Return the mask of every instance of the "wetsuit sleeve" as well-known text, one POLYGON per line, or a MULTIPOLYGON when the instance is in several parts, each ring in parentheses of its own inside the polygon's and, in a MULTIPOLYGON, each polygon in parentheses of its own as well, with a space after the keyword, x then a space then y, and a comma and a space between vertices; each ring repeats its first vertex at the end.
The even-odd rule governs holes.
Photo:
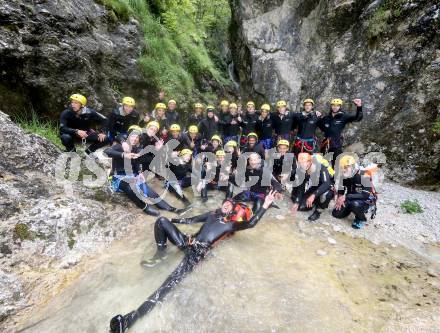
POLYGON ((325 132, 325 117, 319 117, 317 123, 317 127, 323 132, 325 132))
POLYGON ((361 121, 363 118, 363 113, 362 106, 358 106, 360 107, 357 107, 356 112, 355 114, 346 114, 346 118, 345 121, 346 123, 355 122, 361 121))
POLYGON ((101 128, 100 130, 104 132, 106 132, 108 129, 108 118, 101 114, 101 113, 94 111, 93 112, 93 120, 94 120, 100 124, 101 128))
POLYGON ((284 192, 284 188, 283 187, 276 179, 272 174, 271 181, 271 185, 274 190, 281 193, 282 192, 284 192))
POLYGON ((65 110, 61 113, 60 118, 60 132, 66 134, 70 134, 72 135, 76 133, 77 129, 75 129, 68 127, 68 115, 69 111, 67 110, 65 110))
POLYGON ((123 150, 122 145, 118 144, 114 145, 105 149, 104 152, 105 155, 111 158, 123 158, 123 150))
POLYGON ((298 186, 294 186, 292 189, 291 196, 293 203, 298 204, 299 204, 305 192, 305 182, 304 182, 298 186))
POLYGON ((316 197, 319 197, 320 196, 329 190, 331 186, 330 176, 327 169, 328 168, 322 167, 320 174, 320 184, 314 193, 316 197))
POLYGON ((247 229, 255 227, 260 220, 263 216, 266 211, 267 210, 263 207, 261 207, 251 218, 248 222, 236 223, 234 223, 233 231, 238 231, 247 229))
POLYGON ((114 129, 115 118, 115 114, 116 113, 112 112, 109 117, 108 119, 108 123, 107 127, 109 132, 110 132, 113 137, 117 134, 116 133, 114 129))
POLYGON ((171 221, 172 223, 183 224, 192 224, 197 223, 206 222, 211 214, 213 214, 212 212, 208 212, 203 214, 188 218, 172 219, 171 221))

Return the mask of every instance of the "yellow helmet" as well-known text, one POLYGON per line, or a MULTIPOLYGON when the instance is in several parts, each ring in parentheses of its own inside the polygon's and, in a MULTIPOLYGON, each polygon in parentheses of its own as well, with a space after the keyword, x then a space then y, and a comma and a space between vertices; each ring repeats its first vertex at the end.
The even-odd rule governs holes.
POLYGON ((284 145, 288 146, 289 147, 290 145, 288 141, 289 140, 282 139, 278 141, 277 146, 284 145))
POLYGON ((192 150, 186 148, 186 149, 181 150, 179 154, 179 156, 182 156, 190 154, 190 155, 192 154, 192 150))
POLYGON ((166 105, 163 103, 157 103, 155 106, 156 111, 158 109, 166 109, 166 105))
POLYGON ((341 168, 351 165, 355 165, 356 163, 356 161, 354 157, 350 155, 345 155, 340 158, 339 164, 341 168))
POLYGON ((172 99, 168 101, 168 104, 177 104, 175 100, 172 99))
POLYGON ((220 142, 221 144, 222 140, 221 137, 218 135, 213 135, 211 139, 211 141, 216 140, 220 142))
POLYGON ((232 109, 237 109, 238 108, 236 103, 230 103, 229 106, 230 109, 234 108, 232 109))
POLYGON ((256 133, 252 132, 248 134, 247 137, 247 138, 254 137, 258 140, 258 135, 256 133))
POLYGON ((282 100, 281 100, 277 102, 276 105, 277 109, 279 107, 286 107, 287 105, 286 101, 282 100))
POLYGON ((80 94, 74 94, 72 95, 71 95, 69 99, 72 101, 75 101, 81 103, 84 107, 87 103, 87 98, 84 96, 80 94))
POLYGON ((122 100, 122 104, 125 105, 131 106, 135 106, 136 103, 135 102, 134 98, 130 97, 124 97, 122 100))
POLYGON ((270 105, 268 104, 264 104, 261 106, 261 110, 270 111, 270 105))
POLYGON ((199 103, 195 103, 194 108, 202 108, 203 110, 203 104, 199 103))
POLYGON ((208 105, 206 109, 207 111, 211 111, 214 112, 215 111, 215 107, 212 105, 208 105))
POLYGON ((181 131, 181 128, 179 124, 172 124, 170 127, 170 131, 181 131))
POLYGON ((233 147, 237 147, 237 142, 233 140, 229 141, 226 143, 226 146, 233 147))
POLYGON ((198 133, 198 127, 195 125, 191 125, 190 127, 189 125, 188 132, 191 133, 198 133))
POLYGON ((149 122, 148 122, 146 127, 148 128, 152 126, 156 127, 158 130, 160 127, 160 126, 159 122, 158 122, 154 120, 149 122))
POLYGON ((306 103, 311 103, 313 106, 315 104, 313 99, 308 98, 303 101, 303 105, 306 103))
POLYGON ((215 155, 218 156, 225 156, 226 154, 224 150, 219 150, 217 151, 216 151, 215 155))
POLYGON ((336 98, 337 99, 332 99, 331 101, 331 105, 337 105, 342 106, 343 102, 342 99, 336 98))
POLYGON ((255 108, 255 103, 252 101, 248 101, 246 105, 249 106, 254 106, 255 108))
POLYGON ((226 100, 222 100, 220 104, 220 106, 223 106, 221 107, 225 106, 229 106, 229 102, 226 100))
POLYGON ((142 132, 142 128, 137 125, 132 125, 128 128, 128 132, 133 131, 137 131, 142 132))

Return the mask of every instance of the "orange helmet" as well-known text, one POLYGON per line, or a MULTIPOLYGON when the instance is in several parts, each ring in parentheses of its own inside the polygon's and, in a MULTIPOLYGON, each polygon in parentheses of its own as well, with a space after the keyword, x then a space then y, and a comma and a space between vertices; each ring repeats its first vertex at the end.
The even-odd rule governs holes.
POLYGON ((237 203, 233 200, 227 200, 225 201, 230 201, 234 206, 233 210, 228 215, 224 217, 224 221, 229 222, 233 222, 238 223, 247 222, 251 219, 252 215, 252 210, 248 207, 245 205, 241 203, 237 203))

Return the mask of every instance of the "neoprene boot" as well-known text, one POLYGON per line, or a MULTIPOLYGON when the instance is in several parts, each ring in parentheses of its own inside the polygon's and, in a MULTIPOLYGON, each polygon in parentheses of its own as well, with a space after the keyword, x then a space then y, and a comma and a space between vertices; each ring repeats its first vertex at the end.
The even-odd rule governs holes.
POLYGON ((208 189, 206 185, 202 190, 201 193, 202 202, 204 203, 208 201, 208 189))
POLYGON ((312 214, 308 217, 308 220, 311 222, 315 221, 319 219, 321 214, 317 209, 315 209, 312 214))
POLYGON ((152 206, 147 204, 143 210, 146 214, 153 216, 158 216, 160 215, 159 211, 152 206))

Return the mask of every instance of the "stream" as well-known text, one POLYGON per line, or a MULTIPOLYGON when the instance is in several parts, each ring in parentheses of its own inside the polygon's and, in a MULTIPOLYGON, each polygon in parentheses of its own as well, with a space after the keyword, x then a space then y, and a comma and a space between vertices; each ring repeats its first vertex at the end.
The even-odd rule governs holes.
MULTIPOLYGON (((280 209, 270 209, 255 228, 238 233, 214 248, 205 260, 148 315, 137 322, 129 332, 383 332, 439 332, 440 279, 436 273, 437 265, 402 247, 375 245, 367 240, 350 236, 332 229, 332 225, 349 222, 331 219, 328 212, 324 213, 320 221, 329 221, 330 225, 308 223, 301 212, 293 219, 283 202, 280 209)), ((117 314, 124 314, 136 308, 158 287, 184 256, 170 245, 168 260, 157 267, 147 270, 139 265, 140 261, 154 254, 153 219, 149 220, 129 237, 115 242, 95 260, 89 270, 46 305, 35 310, 22 324, 18 332, 107 332, 110 319, 117 314)), ((205 204, 197 203, 187 216, 191 216, 219 206, 222 197, 215 195, 205 204)), ((200 225, 178 226, 187 233, 196 232, 200 225)))

